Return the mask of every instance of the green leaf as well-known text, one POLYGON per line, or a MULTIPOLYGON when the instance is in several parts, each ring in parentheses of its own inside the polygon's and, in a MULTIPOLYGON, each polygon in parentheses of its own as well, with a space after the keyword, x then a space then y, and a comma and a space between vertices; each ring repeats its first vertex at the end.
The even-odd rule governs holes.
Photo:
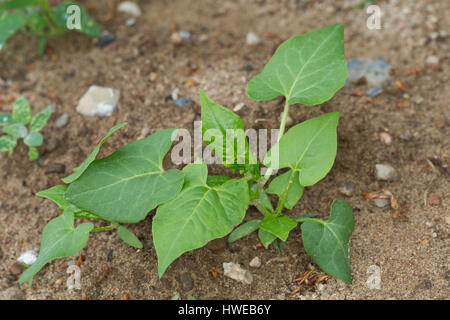
POLYGON ((39 154, 37 149, 33 147, 30 147, 28 151, 29 160, 32 161, 37 160, 39 158, 39 154))
POLYGON ((277 236, 276 236, 270 232, 267 231, 260 228, 258 231, 258 236, 261 242, 266 249, 277 239, 277 236))
POLYGON ((20 29, 23 23, 23 18, 20 14, 14 13, 4 13, 4 14, 0 16, 0 51, 7 39, 19 29, 20 29))
POLYGON ((74 30, 95 37, 100 35, 100 29, 96 22, 91 18, 89 16, 86 11, 82 6, 77 3, 72 1, 68 1, 61 4, 53 8, 53 18, 55 23, 68 31, 72 30, 68 28, 68 21, 70 22, 73 18, 76 11, 67 13, 67 9, 71 6, 76 6, 79 8, 80 16, 80 29, 72 29, 74 30))
POLYGON ((161 205, 158 209, 153 221, 152 231, 154 243, 158 258, 158 273, 161 278, 169 265, 184 252, 199 248, 214 239, 223 237, 232 231, 233 227, 242 221, 249 203, 248 184, 244 179, 236 179, 230 180, 217 187, 211 187, 206 184, 207 171, 206 164, 190 164, 183 171, 187 170, 194 174, 185 175, 187 180, 194 176, 198 177, 192 181, 187 181, 186 188, 172 200, 161 205))
POLYGON ((27 136, 28 132, 27 128, 21 123, 14 123, 3 127, 3 132, 11 136, 16 139, 20 138, 24 138, 27 136))
POLYGON ((24 138, 24 142, 27 146, 32 147, 36 147, 42 145, 43 141, 43 136, 38 132, 31 132, 24 138))
POLYGON ((13 9, 22 9, 28 7, 28 6, 37 5, 37 1, 35 0, 11 0, 7 1, 4 1, 4 2, 0 4, 0 12, 13 9))
POLYGON ((6 135, 0 137, 0 152, 10 152, 16 147, 17 143, 16 139, 15 138, 11 136, 6 135))
POLYGON ((261 221, 260 228, 271 233, 280 239, 286 241, 288 237, 290 231, 297 226, 297 222, 294 220, 286 216, 276 216, 272 214, 266 214, 263 220, 261 221))
POLYGON ((51 115, 51 110, 50 108, 46 108, 35 115, 31 121, 30 127, 30 131, 33 132, 38 132, 43 129, 46 124, 48 121, 51 115))
POLYGON ((231 243, 246 236, 259 229, 259 227, 261 220, 250 220, 240 225, 240 226, 233 230, 233 232, 229 235, 228 240, 229 243, 231 243))
POLYGON ((13 122, 18 123, 25 124, 29 123, 29 122, 31 118, 31 109, 30 105, 28 101, 25 97, 21 96, 22 97, 17 98, 14 103, 13 106, 13 112, 12 114, 13 122))
POLYGON ((288 167, 298 172, 300 185, 305 186, 309 186, 313 185, 322 179, 329 172, 333 165, 336 154, 337 146, 337 135, 336 130, 338 122, 339 113, 333 112, 303 122, 291 128, 281 139, 267 154, 263 163, 268 167, 272 166, 275 169, 284 168, 288 167), (279 157, 276 156, 278 151, 279 157))
POLYGON ((143 247, 142 243, 141 242, 130 230, 123 226, 119 226, 117 229, 117 232, 120 238, 126 243, 131 246, 139 249, 143 247))
POLYGON ((92 223, 83 223, 74 228, 74 217, 73 213, 65 212, 62 215, 52 220, 45 226, 43 230, 40 251, 38 258, 22 275, 19 280, 19 283, 28 282, 31 286, 34 275, 41 270, 42 267, 50 261, 59 258, 68 257, 73 255, 83 249, 87 242, 90 232, 94 226, 92 223))
POLYGON ((0 113, 0 126, 5 125, 12 123, 12 115, 8 113, 0 113))
POLYGON ((284 207, 290 210, 294 207, 301 197, 303 193, 303 187, 300 183, 299 178, 299 172, 297 171, 290 170, 276 177, 270 184, 266 191, 267 193, 272 194, 276 194, 281 198, 286 196, 284 207))
POLYGON ((110 136, 119 129, 127 124, 128 123, 124 122, 119 124, 118 124, 111 128, 108 133, 100 142, 87 158, 80 166, 75 168, 73 173, 70 175, 62 179, 63 183, 69 184, 73 182, 79 178, 88 167, 95 159, 99 152, 101 147, 110 136))
POLYGON ((293 37, 281 44, 276 51, 261 73, 253 78, 247 86, 247 93, 250 98, 260 101, 273 99, 279 96, 284 96, 289 104, 301 103, 310 106, 322 103, 330 99, 345 83, 347 76, 347 65, 344 52, 344 29, 342 25, 336 24, 318 29, 300 36, 293 37))
POLYGON ((231 178, 227 176, 216 175, 214 176, 208 176, 207 178, 207 182, 208 186, 213 187, 219 186, 231 179, 231 178))
POLYGON ((40 191, 36 195, 40 197, 46 198, 53 201, 61 210, 71 212, 75 214, 75 216, 79 217, 94 218, 99 218, 95 214, 85 211, 81 209, 72 203, 69 202, 66 198, 66 192, 68 187, 65 185, 57 185, 46 190, 40 191))
POLYGON ((129 144, 119 149, 109 156, 92 162, 80 178, 72 183, 67 190, 66 197, 72 203, 85 210, 98 215, 104 219, 114 222, 134 223, 143 220, 150 211, 160 204, 169 200, 179 193, 183 185, 183 175, 181 171, 174 169, 165 171, 162 165, 164 157, 172 145, 172 137, 176 129, 165 129, 157 132, 145 138, 129 144))
POLYGON ((202 129, 202 137, 205 144, 209 146, 218 158, 222 161, 224 165, 234 170, 241 170, 255 175, 259 175, 259 166, 255 156, 249 151, 249 147, 247 139, 245 135, 243 120, 236 114, 211 100, 202 90, 199 90, 202 112, 201 111, 202 129))
POLYGON ((251 181, 249 181, 250 186, 249 190, 250 198, 251 201, 257 199, 259 199, 260 204, 264 207, 267 211, 272 212, 274 211, 271 201, 267 194, 265 190, 261 188, 259 183, 254 183, 251 181))
POLYGON ((330 217, 328 221, 324 221, 316 219, 304 222, 301 226, 303 243, 307 254, 327 273, 346 282, 351 283, 352 279, 350 264, 350 250, 349 241, 354 228, 354 217, 352 209, 346 202, 339 200, 334 200, 331 206, 330 217))

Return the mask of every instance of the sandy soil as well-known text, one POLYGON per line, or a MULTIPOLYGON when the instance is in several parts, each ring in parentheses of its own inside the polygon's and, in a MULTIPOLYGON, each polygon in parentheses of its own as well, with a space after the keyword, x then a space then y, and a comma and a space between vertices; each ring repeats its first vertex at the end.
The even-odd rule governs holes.
MULTIPOLYGON (((183 298, 216 299, 449 299, 449 190, 450 138, 449 77, 449 23, 450 1, 378 1, 383 13, 381 30, 369 30, 366 26, 367 15, 364 10, 351 8, 359 1, 161 1, 138 1, 144 13, 131 28, 123 25, 128 16, 120 14, 107 23, 108 5, 103 1, 81 1, 93 5, 92 15, 109 31, 116 35, 116 41, 102 49, 95 47, 91 38, 76 34, 50 40, 53 56, 36 57, 37 39, 27 35, 15 36, 0 54, 0 77, 11 82, 0 93, 0 99, 22 94, 30 99, 35 112, 55 102, 56 110, 44 131, 45 143, 40 149, 42 166, 28 162, 24 145, 19 147, 12 158, 0 154, 0 292, 7 290, 27 299, 170 299, 177 291, 183 298), (97 141, 115 124, 126 120, 130 123, 103 146, 103 156, 137 138, 145 127, 151 131, 169 127, 192 129, 193 120, 199 120, 198 87, 188 85, 189 80, 197 81, 212 99, 230 108, 241 102, 246 104, 239 112, 248 128, 277 128, 282 107, 279 101, 255 102, 245 96, 246 82, 259 71, 281 41, 331 23, 344 23, 347 58, 384 58, 395 72, 385 86, 383 93, 370 100, 352 95, 356 91, 365 91, 367 86, 353 84, 340 90, 332 100, 317 107, 293 106, 290 115, 294 124, 332 110, 340 112, 338 157, 330 174, 315 186, 307 189, 291 214, 319 211, 324 219, 334 198, 346 199, 354 209, 356 221, 355 231, 351 240, 354 282, 351 286, 333 279, 325 285, 304 286, 296 295, 289 294, 297 288, 291 281, 314 266, 304 251, 298 229, 293 232, 281 254, 258 247, 256 234, 228 246, 224 240, 213 241, 204 248, 187 253, 173 263, 161 280, 157 275, 156 256, 151 237, 152 212, 143 223, 129 226, 145 244, 142 250, 131 249, 113 233, 94 234, 82 252, 82 290, 69 291, 66 287, 66 266, 80 256, 53 261, 36 276, 32 287, 17 284, 14 263, 20 254, 29 249, 38 250, 41 232, 46 222, 61 213, 51 202, 35 196, 36 192, 55 185, 87 156, 97 141), (122 90, 119 111, 108 118, 85 118, 74 110, 78 100, 93 83, 122 90), (220 274, 213 278, 211 270, 221 269, 224 262, 239 262, 255 276, 252 285, 241 284, 220 274), (379 208, 360 194, 389 189, 396 197, 402 209, 398 217, 390 207, 379 208), (393 182, 378 182, 373 174, 376 163, 389 163, 399 172, 401 180, 393 182), (371 274, 367 272, 372 264, 381 268, 381 289, 369 289, 366 283, 371 274), (177 46, 169 40, 174 28, 191 32, 196 38, 177 46), (179 107, 168 98, 176 87, 180 96, 192 99, 194 103, 179 107), (345 181, 355 182, 356 188, 352 196, 344 197, 337 189, 345 181), (263 40, 255 47, 246 44, 246 33, 254 31, 263 40), (69 123, 63 128, 55 128, 55 121, 63 112, 70 115, 69 123), (247 265, 255 255, 262 259, 262 268, 254 269, 247 265), (47 173, 53 164, 64 164, 65 172, 47 173), (383 131, 393 137, 390 146, 383 143, 379 137, 383 131), (429 55, 440 59, 437 65, 426 64, 429 55), (429 159, 435 157, 444 165, 431 165, 429 159), (406 92, 401 91, 395 84, 396 79, 404 85, 406 92)), ((0 111, 11 111, 11 103, 0 102, 0 111)), ((258 213, 250 209, 247 218, 257 217, 258 213)))

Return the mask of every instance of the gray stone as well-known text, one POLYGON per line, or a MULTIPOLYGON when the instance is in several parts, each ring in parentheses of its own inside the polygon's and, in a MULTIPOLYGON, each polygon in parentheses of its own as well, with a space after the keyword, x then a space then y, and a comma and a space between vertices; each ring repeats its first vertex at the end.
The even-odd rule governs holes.
POLYGON ((250 284, 253 282, 253 277, 251 273, 247 270, 243 269, 239 264, 231 262, 227 263, 223 263, 224 275, 232 279, 243 282, 243 283, 250 284))
POLYGON ((250 267, 257 268, 261 267, 261 261, 259 257, 256 257, 252 259, 249 264, 250 267))
POLYGON ((96 86, 93 84, 85 94, 80 100, 76 110, 83 115, 88 117, 99 116, 110 116, 112 113, 117 111, 117 104, 119 100, 120 96, 120 91, 115 89, 96 86))
POLYGON ((338 190, 341 194, 349 197, 353 195, 355 191, 355 183, 348 181, 344 181, 338 188, 338 190))
POLYGON ((61 128, 67 125, 69 118, 69 114, 65 113, 63 113, 55 122, 55 127, 57 128, 61 128))
POLYGON ((142 13, 140 7, 135 3, 131 1, 122 1, 118 6, 117 10, 120 12, 126 13, 137 17, 141 15, 142 13))
POLYGON ((385 199, 381 198, 382 199, 374 199, 374 203, 377 207, 382 208, 386 206, 390 203, 389 199, 385 199))
POLYGON ((194 282, 190 274, 186 272, 185 272, 181 274, 177 279, 180 284, 181 289, 184 291, 188 291, 192 290, 194 286, 194 282))
POLYGON ((375 171, 375 176, 377 180, 393 181, 399 179, 399 175, 395 169, 389 164, 376 164, 375 171))
POLYGON ((249 32, 246 37, 246 43, 253 46, 259 44, 261 41, 260 37, 254 33, 253 32, 249 32))

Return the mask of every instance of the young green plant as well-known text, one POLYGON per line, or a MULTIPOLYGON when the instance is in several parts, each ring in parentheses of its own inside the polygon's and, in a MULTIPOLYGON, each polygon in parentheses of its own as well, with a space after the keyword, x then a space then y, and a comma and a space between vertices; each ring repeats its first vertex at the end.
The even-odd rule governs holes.
POLYGON ((85 9, 75 1, 67 1, 53 7, 49 5, 48 0, 4 0, 0 2, 0 51, 8 38, 16 32, 20 30, 32 33, 39 37, 38 54, 42 55, 46 45, 47 39, 54 36, 64 34, 72 30, 72 25, 76 26, 75 30, 93 36, 97 36, 101 33, 98 25, 88 15, 85 9), (68 24, 68 20, 75 22, 68 24))
POLYGON ((23 139, 23 141, 29 148, 28 154, 31 161, 38 159, 39 155, 37 147, 43 144, 43 137, 40 132, 43 129, 51 115, 51 110, 47 108, 41 111, 32 118, 31 108, 29 103, 25 97, 22 96, 17 98, 13 105, 13 110, 12 114, 8 113, 0 113, 0 126, 3 127, 2 131, 5 135, 0 136, 0 152, 8 152, 10 156, 11 156, 17 144, 17 139, 23 139), (29 122, 29 128, 25 127, 29 122))
POLYGON ((88 157, 70 176, 62 180, 68 185, 60 185, 41 192, 37 195, 52 199, 63 211, 63 215, 54 219, 44 228, 40 253, 36 263, 21 276, 20 282, 31 281, 34 275, 48 262, 57 257, 71 256, 86 244, 90 232, 117 229, 119 236, 131 245, 141 244, 138 239, 121 224, 142 222, 151 210, 156 209, 152 224, 153 243, 158 257, 158 275, 162 276, 173 261, 186 252, 203 246, 212 240, 229 235, 228 241, 233 242, 255 231, 265 248, 272 244, 279 251, 292 230, 301 224, 302 241, 307 253, 326 273, 351 283, 349 239, 353 231, 354 219, 351 207, 343 201, 335 199, 331 205, 329 220, 316 219, 317 213, 297 215, 286 214, 286 210, 292 210, 301 197, 305 188, 313 185, 325 177, 332 167, 336 155, 338 112, 328 113, 296 125, 285 132, 289 109, 293 104, 317 105, 330 99, 345 83, 347 72, 343 41, 343 26, 331 25, 288 40, 279 47, 262 72, 250 81, 247 88, 248 96, 258 101, 269 100, 281 96, 286 100, 277 141, 266 155, 263 164, 268 168, 262 176, 257 158, 250 150, 242 119, 230 110, 216 103, 200 90, 203 141, 226 168, 241 175, 237 178, 209 175, 207 166, 200 158, 180 170, 175 169, 167 170, 163 167, 163 161, 177 134, 177 129, 160 130, 146 138, 130 143, 104 158, 95 160, 101 146, 123 123, 113 128, 88 157), (109 226, 96 228, 89 222, 74 226, 74 217, 109 221, 109 226), (251 204, 261 212, 261 218, 242 223, 251 204), (273 208, 269 193, 278 196, 278 204, 273 208), (272 175, 277 169, 284 172, 272 179, 272 175), (71 245, 61 246, 67 241, 71 245), (233 139, 227 139, 231 132, 233 139))

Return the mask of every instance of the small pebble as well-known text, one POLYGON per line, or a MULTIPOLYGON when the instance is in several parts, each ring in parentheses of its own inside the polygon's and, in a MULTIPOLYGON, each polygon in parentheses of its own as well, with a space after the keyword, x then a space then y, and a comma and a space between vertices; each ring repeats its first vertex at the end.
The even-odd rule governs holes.
POLYGON ((410 141, 412 139, 412 135, 410 131, 406 131, 406 132, 400 134, 399 138, 400 136, 400 140, 401 139, 405 141, 410 141))
POLYGON ((348 181, 344 182, 338 187, 338 190, 341 194, 349 197, 353 195, 355 190, 355 183, 348 181))
POLYGON ((392 142, 392 138, 388 133, 384 132, 380 133, 379 135, 381 142, 385 144, 386 145, 390 145, 392 142))
POLYGON ((427 65, 432 66, 438 66, 439 64, 439 58, 436 56, 432 55, 432 56, 427 57, 426 62, 427 65))
POLYGON ((27 265, 31 265, 37 260, 37 256, 35 251, 33 250, 29 250, 22 254, 21 254, 17 260, 17 261, 21 263, 25 263, 27 265))
POLYGON ((261 267, 261 261, 259 257, 256 257, 252 259, 249 264, 250 267, 257 268, 261 267))
POLYGON ((251 273, 247 270, 243 269, 239 264, 231 262, 227 263, 223 263, 224 275, 232 279, 243 282, 243 283, 250 284, 253 282, 253 277, 251 273))
POLYGON ((179 106, 183 106, 188 104, 192 101, 188 98, 179 98, 173 101, 174 103, 175 104, 179 106))
POLYGON ((103 31, 96 43, 96 46, 103 48, 105 47, 116 40, 116 39, 115 35, 107 31, 103 31))
POLYGON ((428 228, 431 228, 435 225, 430 221, 428 221, 425 223, 428 228))
POLYGON ((399 175, 395 169, 389 164, 376 164, 375 171, 375 176, 377 180, 393 181, 399 179, 399 175))
POLYGON ((450 215, 448 215, 444 218, 445 220, 445 221, 449 226, 450 224, 450 215))
POLYGON ((178 277, 177 278, 177 279, 180 284, 181 289, 184 291, 188 291, 192 290, 194 286, 194 282, 191 276, 188 272, 184 272, 178 277))
POLYGON ((56 173, 60 174, 65 172, 65 166, 64 164, 56 163, 52 163, 54 164, 49 164, 46 168, 45 173, 48 174, 56 173))
POLYGON ((144 127, 141 131, 141 132, 137 139, 140 140, 138 139, 142 139, 146 137, 146 135, 147 137, 150 131, 150 128, 146 127, 144 127))
POLYGON ((233 111, 236 112, 240 111, 245 105, 242 101, 241 103, 238 103, 235 107, 234 105, 233 111))
POLYGON ((374 199, 374 203, 377 207, 381 208, 386 207, 390 203, 389 199, 374 199))
POLYGON ((150 81, 154 81, 158 78, 158 74, 154 72, 151 72, 149 76, 150 81))
POLYGON ((68 122, 69 118, 69 114, 67 113, 63 113, 55 122, 55 127, 57 128, 61 128, 65 126, 68 122))
POLYGON ((142 13, 140 7, 135 3, 131 1, 122 1, 118 6, 117 10, 120 12, 126 13, 137 17, 141 15, 142 13))
POLYGON ((428 198, 428 204, 431 206, 440 206, 441 204, 441 199, 439 195, 437 194, 430 194, 428 198))
POLYGON ((259 44, 261 41, 260 37, 254 33, 253 32, 249 32, 246 37, 246 43, 249 45, 253 46, 259 44))
POLYGON ((109 116, 113 113, 117 111, 117 106, 120 96, 120 91, 115 89, 96 86, 92 85, 80 100, 76 109, 78 112, 87 117, 100 116, 109 116))
POLYGON ((9 269, 11 274, 18 276, 18 275, 22 274, 25 269, 25 268, 22 264, 18 262, 14 262, 9 269))
POLYGON ((134 25, 135 25, 136 21, 134 18, 130 18, 125 21, 125 25, 128 27, 130 27, 134 25))
POLYGON ((172 43, 177 45, 182 43, 183 39, 179 34, 178 32, 174 32, 170 37, 170 39, 172 43))

